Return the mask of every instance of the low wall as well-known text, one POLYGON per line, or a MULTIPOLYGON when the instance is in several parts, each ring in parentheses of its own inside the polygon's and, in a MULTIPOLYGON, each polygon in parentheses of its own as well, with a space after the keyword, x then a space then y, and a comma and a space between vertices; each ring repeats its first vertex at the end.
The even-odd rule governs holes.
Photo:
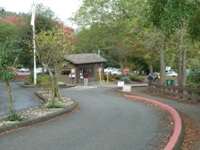
POLYGON ((12 77, 14 78, 14 79, 18 81, 20 80, 20 81, 25 79, 31 75, 16 75, 12 77))

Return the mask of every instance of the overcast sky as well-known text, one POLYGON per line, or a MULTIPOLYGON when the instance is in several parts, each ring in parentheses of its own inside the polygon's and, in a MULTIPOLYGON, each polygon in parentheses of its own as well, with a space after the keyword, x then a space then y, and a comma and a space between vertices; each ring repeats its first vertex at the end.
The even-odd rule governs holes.
MULTIPOLYGON (((78 9, 81 5, 81 0, 34 0, 35 4, 40 3, 41 3, 46 7, 50 7, 50 8, 55 14, 59 18, 67 25, 72 26, 72 25, 68 20, 69 17, 71 17, 72 13, 78 10, 78 9)), ((0 7, 4 7, 7 11, 17 12, 24 12, 26 13, 31 11, 31 5, 33 4, 33 0, 0 0, 0 7)))

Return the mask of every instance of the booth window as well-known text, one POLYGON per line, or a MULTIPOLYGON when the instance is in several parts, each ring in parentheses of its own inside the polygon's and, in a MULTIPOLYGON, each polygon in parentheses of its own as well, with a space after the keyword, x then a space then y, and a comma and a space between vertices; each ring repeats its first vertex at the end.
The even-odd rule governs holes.
POLYGON ((69 75, 71 72, 71 70, 66 69, 62 69, 61 75, 69 75))

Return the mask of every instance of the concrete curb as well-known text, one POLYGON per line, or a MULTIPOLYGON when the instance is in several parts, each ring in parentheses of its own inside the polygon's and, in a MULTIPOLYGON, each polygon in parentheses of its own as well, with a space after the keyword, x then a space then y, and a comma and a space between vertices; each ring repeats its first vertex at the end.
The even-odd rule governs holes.
POLYGON ((50 114, 46 116, 40 117, 33 119, 24 121, 20 121, 20 122, 4 126, 0 127, 0 134, 1 134, 7 131, 13 130, 19 128, 25 127, 35 124, 43 122, 57 117, 71 112, 78 106, 78 103, 76 102, 75 101, 72 105, 63 110, 50 114))
POLYGON ((154 100, 149 99, 137 96, 127 95, 125 93, 124 97, 127 98, 133 99, 135 100, 142 101, 156 105, 164 109, 169 112, 173 119, 174 123, 174 130, 169 142, 168 143, 165 148, 164 150, 174 150, 178 149, 177 150, 181 149, 181 145, 183 140, 184 133, 183 124, 182 126, 182 121, 177 111, 173 108, 169 106, 162 103, 158 102, 154 100))

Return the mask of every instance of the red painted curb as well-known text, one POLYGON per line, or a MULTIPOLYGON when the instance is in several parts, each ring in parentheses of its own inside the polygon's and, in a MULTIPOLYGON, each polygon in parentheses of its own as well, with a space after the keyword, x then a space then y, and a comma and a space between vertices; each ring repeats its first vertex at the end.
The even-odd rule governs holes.
POLYGON ((175 146, 178 141, 181 134, 182 128, 182 122, 180 117, 177 111, 173 108, 169 106, 162 103, 158 102, 154 100, 149 99, 141 97, 128 95, 124 95, 124 97, 129 98, 136 100, 142 101, 154 104, 155 105, 157 105, 162 108, 169 112, 173 119, 174 123, 174 129, 173 134, 170 139, 170 140, 164 150, 172 150, 175 146))

